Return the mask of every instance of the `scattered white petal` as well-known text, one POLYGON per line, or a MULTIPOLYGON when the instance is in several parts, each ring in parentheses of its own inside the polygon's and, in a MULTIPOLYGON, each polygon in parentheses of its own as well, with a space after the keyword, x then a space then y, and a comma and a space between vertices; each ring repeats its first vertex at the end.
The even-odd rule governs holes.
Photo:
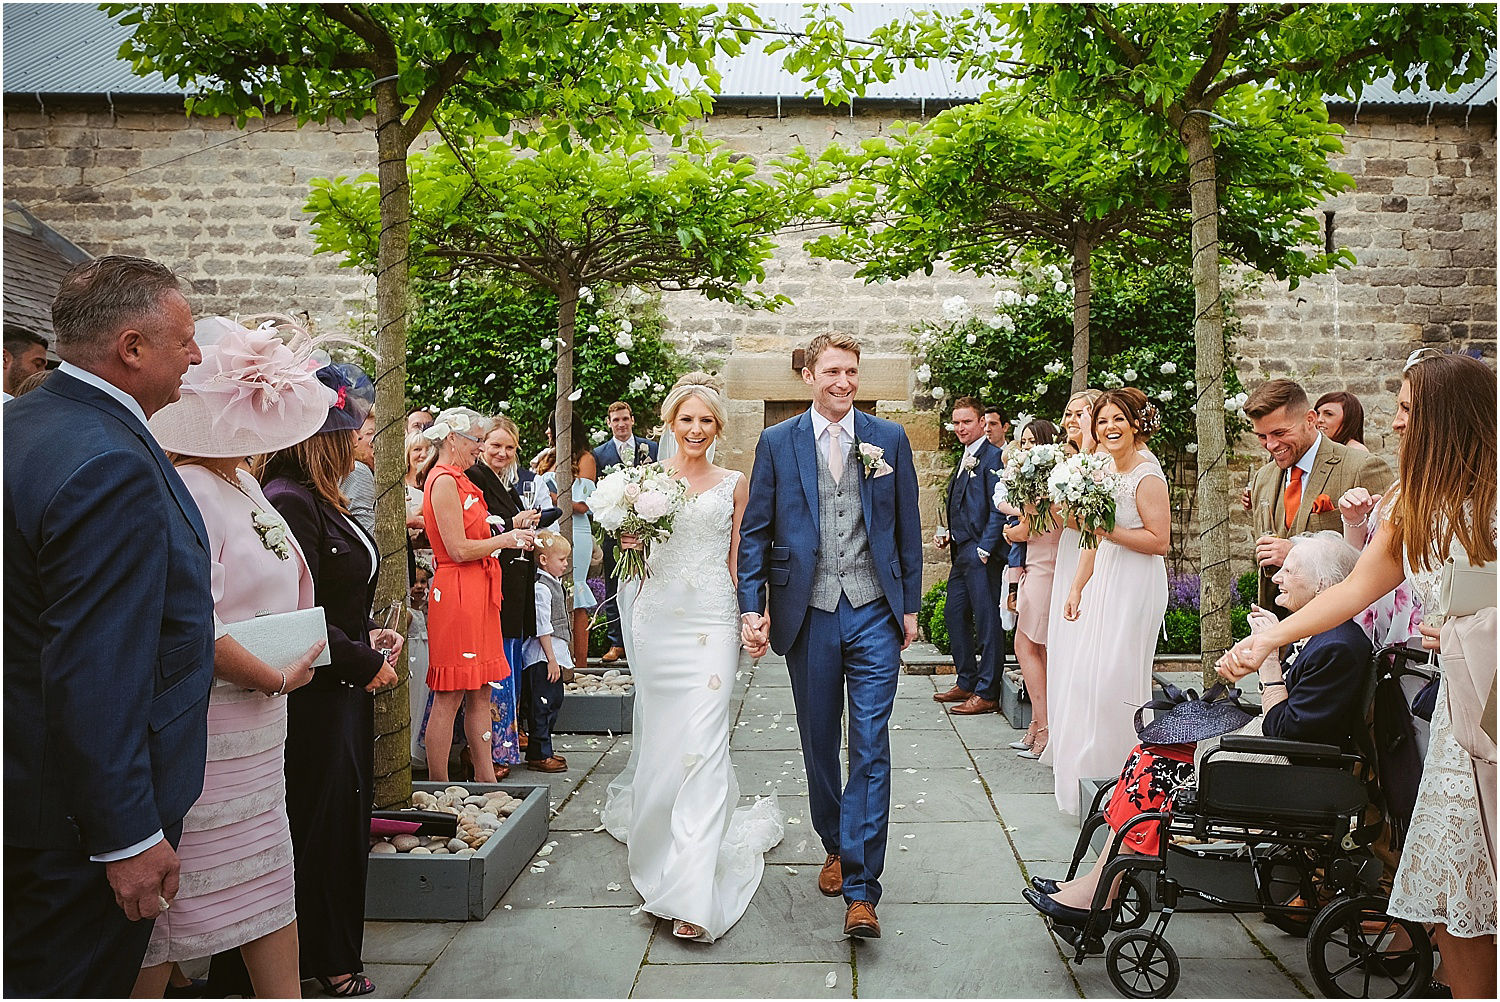
POLYGON ((550 860, 542 859, 535 861, 534 865, 546 869, 550 864, 550 860))
POLYGON ((604 832, 606 830, 604 825, 601 825, 592 830, 596 833, 604 832))
POLYGON ((906 839, 913 839, 916 837, 915 834, 908 833, 903 836, 906 839))
POLYGON ((549 855, 553 852, 553 846, 549 845, 538 850, 536 855, 539 857, 545 857, 549 855))
POLYGON ((583 832, 574 832, 570 834, 570 838, 577 838, 582 836, 583 832))
POLYGON ((798 869, 792 866, 785 866, 784 868, 788 874, 795 875, 799 873, 798 869))
POLYGON ((784 731, 789 732, 794 731, 794 727, 789 725, 784 727, 784 731))
POLYGON ((556 900, 555 899, 553 900, 549 900, 547 903, 548 906, 552 906, 556 904, 556 900))
POLYGON ((902 725, 893 725, 891 729, 898 730, 902 729, 902 725))
POLYGON ((545 873, 545 869, 540 867, 532 866, 529 871, 533 874, 540 874, 545 873))
POLYGON ((509 904, 506 904, 502 907, 506 910, 512 910, 513 906, 509 904))
POLYGON ((907 774, 914 774, 918 771, 913 768, 908 768, 903 771, 907 774))
POLYGON ((621 890, 621 885, 617 882, 610 882, 606 884, 606 890, 609 892, 617 892, 621 890))
POLYGON ((895 804, 893 809, 905 809, 906 805, 904 804, 895 804))
POLYGON ((908 847, 907 847, 903 845, 898 847, 901 852, 902 851, 908 851, 908 847))
POLYGON ((710 690, 717 690, 721 688, 722 684, 720 677, 716 674, 714 674, 709 677, 707 685, 710 690))
POLYGON ((468 652, 464 652, 462 656, 466 658, 473 659, 477 657, 476 653, 468 652))
POLYGON ((830 971, 825 978, 825 987, 831 989, 836 987, 837 983, 837 976, 836 972, 830 971))
POLYGON ((568 400, 571 402, 575 402, 581 398, 583 389, 579 388, 572 391, 568 396, 568 400))
POLYGON ((787 824, 800 824, 800 818, 792 817, 787 819, 787 824))
POLYGON ((629 912, 629 915, 634 916, 640 913, 643 909, 643 905, 637 906, 629 912))
POLYGON ((799 853, 803 852, 807 848, 808 840, 804 839, 799 842, 796 851, 799 853))

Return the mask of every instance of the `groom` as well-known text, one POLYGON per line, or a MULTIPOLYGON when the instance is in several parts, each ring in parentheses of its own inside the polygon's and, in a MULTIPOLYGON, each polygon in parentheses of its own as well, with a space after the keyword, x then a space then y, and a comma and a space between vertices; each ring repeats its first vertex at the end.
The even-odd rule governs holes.
POLYGON ((886 850, 891 764, 888 725, 897 689, 901 652, 915 638, 921 597, 922 557, 917 485, 909 441, 900 425, 852 409, 858 388, 859 342, 846 334, 815 337, 807 351, 802 376, 812 389, 811 410, 765 430, 759 441, 740 533, 738 591, 744 643, 756 657, 768 646, 787 658, 808 780, 812 821, 828 855, 819 877, 820 891, 847 901, 845 935, 878 939, 881 930, 875 913, 886 850), (842 719, 847 690, 849 712, 848 780, 840 793, 842 719))

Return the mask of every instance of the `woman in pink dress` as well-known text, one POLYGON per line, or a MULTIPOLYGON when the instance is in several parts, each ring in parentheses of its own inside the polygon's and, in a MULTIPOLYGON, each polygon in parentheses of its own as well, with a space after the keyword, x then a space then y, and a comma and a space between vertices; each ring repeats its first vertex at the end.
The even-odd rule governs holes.
POLYGON ((1155 409, 1140 390, 1127 387, 1104 392, 1093 405, 1092 432, 1101 450, 1106 451, 1119 478, 1115 491, 1116 528, 1110 532, 1096 531, 1099 548, 1082 550, 1063 610, 1063 618, 1074 625, 1066 669, 1069 687, 1066 703, 1052 708, 1051 720, 1055 795, 1060 809, 1075 815, 1079 809, 1079 779, 1092 777, 1111 778, 1138 740, 1132 722, 1135 708, 1150 700, 1151 666, 1166 607, 1167 589, 1164 557, 1170 547, 1170 508, 1167 484, 1160 466, 1144 451, 1148 437, 1158 424, 1155 409))
MULTIPOLYGON (((1032 534, 1028 518, 1022 518, 1018 525, 1007 527, 1004 532, 1007 541, 1026 545, 1025 569, 1018 588, 1015 650, 1032 707, 1032 721, 1024 737, 1013 744, 1021 758, 1038 759, 1046 748, 1049 736, 1047 679, 1049 616, 1059 542, 1064 529, 1059 522, 1046 533, 1032 534)), ((1058 431, 1050 421, 1038 419, 1030 422, 1022 429, 1019 445, 1024 450, 1039 444, 1054 444, 1058 431)))
POLYGON ((293 869, 283 767, 287 714, 284 695, 310 681, 322 640, 285 668, 265 664, 228 635, 226 624, 313 606, 313 583, 299 546, 250 473, 238 467, 246 456, 289 446, 312 435, 325 419, 333 394, 313 377, 304 340, 294 352, 273 329, 250 330, 219 316, 196 325, 204 360, 185 375, 179 400, 153 415, 150 427, 195 499, 208 532, 216 623, 215 678, 208 709, 208 756, 203 793, 185 818, 179 847, 180 889, 171 909, 158 917, 133 996, 162 997, 172 964, 240 947, 259 997, 301 997, 293 869))

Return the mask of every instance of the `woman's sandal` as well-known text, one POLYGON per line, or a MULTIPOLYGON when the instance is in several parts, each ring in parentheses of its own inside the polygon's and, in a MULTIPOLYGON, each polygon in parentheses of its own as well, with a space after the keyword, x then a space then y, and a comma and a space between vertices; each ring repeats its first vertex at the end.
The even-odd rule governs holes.
POLYGON ((337 983, 328 978, 317 975, 317 979, 326 995, 333 997, 354 997, 366 995, 375 991, 375 984, 361 973, 356 973, 337 983))
POLYGON ((1009 742, 1008 747, 1020 751, 1030 750, 1036 739, 1037 731, 1034 722, 1026 731, 1023 737, 1015 741, 1009 742))
POLYGON ((681 920, 674 921, 673 933, 674 937, 685 939, 696 939, 705 933, 703 929, 691 923, 681 920))

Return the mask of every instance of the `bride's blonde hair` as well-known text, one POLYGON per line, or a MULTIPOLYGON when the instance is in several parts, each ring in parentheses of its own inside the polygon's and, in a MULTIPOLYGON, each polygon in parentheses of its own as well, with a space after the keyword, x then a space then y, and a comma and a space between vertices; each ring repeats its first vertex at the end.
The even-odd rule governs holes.
POLYGON ((679 411, 686 400, 693 396, 701 399, 711 412, 717 425, 716 436, 722 436, 726 430, 727 418, 721 394, 721 382, 718 377, 702 371, 693 371, 685 374, 676 381, 663 402, 660 412, 667 434, 672 434, 671 428, 679 411))

